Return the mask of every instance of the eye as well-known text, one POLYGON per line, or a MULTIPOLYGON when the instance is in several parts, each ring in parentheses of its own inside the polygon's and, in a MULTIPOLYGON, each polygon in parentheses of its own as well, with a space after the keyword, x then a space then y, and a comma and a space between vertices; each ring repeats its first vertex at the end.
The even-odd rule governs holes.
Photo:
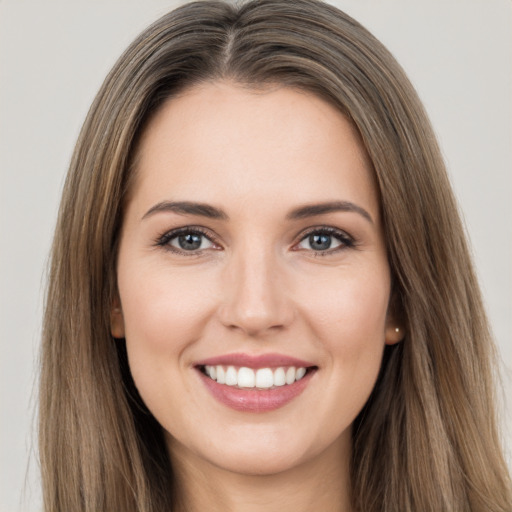
POLYGON ((354 244, 354 240, 345 233, 338 229, 325 227, 312 230, 303 237, 296 247, 300 250, 308 250, 320 253, 328 253, 348 247, 352 247, 354 244))
POLYGON ((157 241, 157 245, 162 246, 172 251, 180 253, 196 253, 204 250, 218 247, 207 235, 197 228, 182 228, 180 229, 171 231, 161 236, 157 241))
POLYGON ((169 241, 169 243, 171 246, 179 248, 186 251, 193 251, 207 248, 213 245, 211 241, 207 239, 204 235, 199 233, 189 232, 190 233, 181 234, 176 236, 169 241))

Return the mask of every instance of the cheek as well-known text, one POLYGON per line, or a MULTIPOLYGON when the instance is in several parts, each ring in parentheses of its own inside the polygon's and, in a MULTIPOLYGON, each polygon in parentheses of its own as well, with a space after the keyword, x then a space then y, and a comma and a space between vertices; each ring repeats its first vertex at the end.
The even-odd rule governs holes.
POLYGON ((384 341, 387 311, 390 291, 390 281, 387 266, 377 264, 367 269, 342 269, 336 273, 332 273, 323 280, 317 280, 314 286, 304 286, 301 294, 303 298, 299 301, 303 306, 303 314, 309 318, 310 324, 321 331, 329 338, 338 339, 336 346, 351 345, 352 340, 357 346, 366 341, 378 340, 383 343, 384 341))
POLYGON ((366 403, 375 385, 380 370, 385 342, 386 315, 389 295, 388 281, 380 275, 380 281, 375 277, 367 280, 353 279, 343 279, 343 287, 337 287, 328 294, 314 294, 308 311, 309 324, 314 331, 314 338, 320 342, 325 358, 326 385, 324 391, 323 401, 319 401, 320 415, 330 419, 329 431, 325 435, 334 437, 349 427, 366 403))
POLYGON ((323 287, 310 288, 310 293, 303 293, 303 316, 307 319, 309 327, 313 332, 313 338, 319 341, 328 361, 328 365, 335 370, 332 377, 345 383, 350 379, 350 389, 359 388, 366 393, 372 388, 379 370, 385 343, 385 331, 390 289, 387 267, 383 267, 380 271, 374 271, 367 273, 341 273, 333 278, 323 287))
POLYGON ((195 336, 194 332, 200 332, 205 316, 205 312, 211 308, 211 296, 206 291, 201 289, 201 282, 199 278, 191 278, 190 274, 181 274, 158 268, 158 265, 148 265, 149 268, 130 274, 119 274, 119 288, 125 322, 126 337, 157 350, 174 350, 195 336))
POLYGON ((175 272, 157 262, 143 265, 125 260, 118 268, 118 284, 124 318, 126 345, 130 370, 135 384, 145 404, 161 424, 172 430, 175 421, 179 422, 180 415, 174 415, 169 411, 184 410, 190 405, 182 398, 188 395, 188 381, 184 377, 188 369, 186 356, 188 347, 199 339, 204 325, 212 308, 212 296, 205 287, 205 280, 185 272, 175 272))
POLYGON ((119 287, 125 326, 125 337, 131 373, 139 392, 150 409, 161 393, 169 386, 174 387, 183 380, 179 378, 185 367, 183 354, 186 348, 200 337, 202 330, 212 308, 212 295, 201 290, 201 281, 197 278, 163 269, 158 263, 143 267, 126 265, 121 267, 118 275, 119 287))

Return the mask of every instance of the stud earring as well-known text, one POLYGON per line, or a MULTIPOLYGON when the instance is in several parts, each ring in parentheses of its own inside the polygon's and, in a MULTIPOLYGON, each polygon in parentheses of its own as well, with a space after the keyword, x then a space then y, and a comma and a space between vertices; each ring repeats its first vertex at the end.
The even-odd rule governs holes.
POLYGON ((395 330, 396 333, 399 333, 400 332, 400 328, 398 327, 396 327, 395 330))

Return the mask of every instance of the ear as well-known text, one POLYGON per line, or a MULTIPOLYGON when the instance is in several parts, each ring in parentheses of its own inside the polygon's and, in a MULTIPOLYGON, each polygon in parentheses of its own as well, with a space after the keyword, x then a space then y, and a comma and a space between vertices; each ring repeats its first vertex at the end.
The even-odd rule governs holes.
POLYGON ((116 297, 113 303, 110 315, 110 329, 111 335, 115 338, 124 338, 125 336, 124 318, 119 298, 116 294, 116 297))
POLYGON ((405 330, 403 326, 394 321, 388 320, 386 325, 385 334, 385 341, 386 345, 392 345, 398 343, 404 339, 405 334, 405 330))
POLYGON ((404 323, 402 319, 403 315, 398 312, 402 310, 400 306, 400 302, 398 298, 398 294, 394 291, 393 291, 389 302, 385 330, 385 341, 386 345, 393 345, 402 341, 405 336, 405 330, 404 323))

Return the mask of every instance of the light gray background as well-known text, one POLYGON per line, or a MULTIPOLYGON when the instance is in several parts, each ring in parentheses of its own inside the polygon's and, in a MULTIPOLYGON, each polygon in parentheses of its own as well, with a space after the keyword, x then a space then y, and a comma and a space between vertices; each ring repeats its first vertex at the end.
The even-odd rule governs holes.
MULTIPOLYGON (((180 2, 168 0, 73 0, 0 0, 0 512, 40 511, 34 414, 38 351, 45 269, 63 180, 78 131, 96 91, 117 56, 147 24, 180 2)), ((364 24, 387 45, 407 71, 431 115, 466 222, 486 303, 505 368, 504 393, 508 409, 503 424, 509 462, 512 445, 512 376, 512 3, 508 0, 342 0, 332 1, 364 24)))

